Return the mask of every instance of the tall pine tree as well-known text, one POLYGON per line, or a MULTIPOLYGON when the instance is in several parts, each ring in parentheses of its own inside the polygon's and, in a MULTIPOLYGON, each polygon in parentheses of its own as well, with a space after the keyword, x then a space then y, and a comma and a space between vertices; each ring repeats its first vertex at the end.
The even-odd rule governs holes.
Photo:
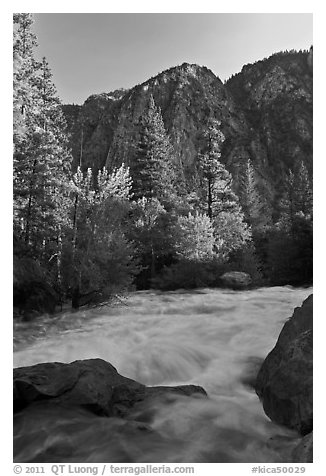
POLYGON ((148 108, 145 114, 140 120, 140 137, 136 149, 135 161, 131 165, 131 173, 133 181, 133 191, 135 200, 145 197, 149 199, 154 198, 158 199, 162 204, 173 203, 175 196, 176 179, 175 168, 173 161, 173 149, 165 129, 160 109, 156 106, 152 94, 149 99, 149 103, 148 108))
POLYGON ((213 223, 215 238, 215 251, 219 256, 226 257, 232 252, 244 246, 246 242, 251 240, 251 232, 245 221, 238 198, 232 188, 232 176, 220 161, 221 155, 220 149, 224 140, 224 136, 220 129, 220 124, 217 120, 210 119, 204 134, 204 141, 203 152, 199 157, 199 166, 201 205, 213 223))
POLYGON ((271 215, 269 207, 267 205, 266 201, 259 192, 256 173, 252 163, 250 159, 247 159, 242 166, 240 173, 239 194, 241 204, 247 223, 251 226, 253 231, 262 231, 265 227, 271 223, 271 215))
POLYGON ((36 35, 32 32, 33 18, 30 13, 13 14, 14 27, 13 38, 13 121, 14 143, 16 147, 20 139, 22 140, 26 131, 26 122, 32 117, 34 109, 34 101, 36 92, 35 83, 35 77, 37 69, 37 63, 34 57, 34 49, 37 45, 36 35))
POLYGON ((267 263, 269 276, 273 284, 291 284, 298 285, 307 284, 312 282, 313 263, 313 230, 312 187, 310 177, 303 161, 295 166, 293 171, 289 171, 286 182, 286 188, 280 203, 280 217, 273 231, 269 236, 267 254, 267 263))
POLYGON ((280 203, 281 215, 280 213, 279 227, 290 232, 292 231, 296 221, 300 218, 312 223, 313 209, 313 201, 312 186, 308 171, 304 163, 301 162, 296 165, 293 171, 289 169, 285 184, 285 189, 280 203))
POLYGON ((36 45, 36 38, 32 31, 33 19, 31 14, 15 14, 14 19, 14 182, 14 231, 16 239, 25 242, 26 248, 32 256, 45 266, 53 269, 54 279, 61 281, 59 272, 62 246, 63 227, 68 226, 69 192, 68 188, 71 158, 67 146, 67 138, 65 132, 65 123, 49 67, 45 59, 38 63, 33 56, 36 45))

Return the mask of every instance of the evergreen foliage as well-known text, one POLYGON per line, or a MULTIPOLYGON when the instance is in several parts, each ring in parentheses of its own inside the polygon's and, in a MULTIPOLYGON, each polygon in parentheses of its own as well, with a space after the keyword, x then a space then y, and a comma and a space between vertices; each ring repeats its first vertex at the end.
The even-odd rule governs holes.
POLYGON ((299 285, 312 282, 313 262, 313 214, 312 191, 311 181, 306 167, 303 162, 297 164, 293 171, 289 171, 286 183, 287 187, 281 200, 280 206, 281 212, 280 217, 274 228, 268 237, 267 248, 267 272, 273 284, 292 284, 299 285))
POLYGON ((131 286, 134 276, 138 271, 133 244, 126 239, 123 223, 128 212, 132 185, 129 169, 123 165, 110 174, 104 169, 99 172, 95 181, 91 168, 84 174, 79 167, 75 174, 71 176, 71 160, 65 122, 49 66, 45 58, 40 62, 35 61, 34 52, 36 38, 32 31, 33 19, 32 14, 15 14, 14 19, 14 167, 13 171, 14 187, 14 224, 15 254, 20 253, 16 268, 31 260, 36 263, 32 268, 41 269, 28 286, 22 278, 16 285, 16 302, 26 302, 17 293, 33 293, 31 286, 35 288, 36 299, 29 299, 29 304, 38 307, 44 313, 44 300, 40 296, 40 291, 51 297, 51 312, 53 308, 53 297, 56 290, 58 301, 70 296, 74 307, 87 302, 99 301, 126 290, 131 286))
MULTIPOLYGON (((250 274, 255 284, 306 284, 312 279, 312 184, 306 165, 302 160, 288 173, 276 217, 272 217, 271 206, 260 193, 257 175, 251 160, 245 160, 238 176, 238 196, 234 189, 232 176, 221 161, 224 139, 220 122, 212 118, 210 112, 205 116, 206 126, 198 141, 200 152, 197 158, 195 179, 186 183, 183 168, 177 165, 174 150, 165 129, 161 111, 150 94, 145 114, 134 125, 133 133, 128 139, 123 129, 115 131, 115 152, 108 169, 98 167, 101 158, 89 169, 84 159, 84 122, 79 122, 78 160, 73 167, 62 109, 47 60, 35 61, 34 53, 37 42, 32 30, 33 16, 25 14, 14 14, 14 165, 13 169, 14 187, 15 299, 19 306, 26 307, 33 313, 36 308, 45 313, 47 299, 53 312, 57 300, 71 299, 73 307, 106 301, 112 296, 128 291, 135 283, 139 288, 157 287, 161 289, 192 288, 200 286, 216 286, 220 275, 227 271, 244 271, 250 274)), ((106 103, 113 99, 103 94, 98 100, 106 103)), ((241 79, 234 77, 230 84, 235 84, 241 79)))
POLYGON ((136 154, 134 162, 131 167, 131 173, 133 181, 133 191, 135 200, 145 197, 149 199, 156 198, 164 204, 173 202, 175 193, 174 189, 176 185, 175 168, 173 160, 173 149, 165 130, 163 121, 160 109, 156 106, 153 97, 149 97, 149 105, 145 115, 140 120, 140 138, 136 150, 136 154))
POLYGON ((205 210, 206 207, 208 217, 212 220, 215 238, 215 250, 218 255, 226 258, 229 253, 244 246, 251 238, 251 231, 245 222, 243 213, 238 198, 232 188, 232 177, 220 160, 221 155, 220 151, 220 147, 224 139, 223 135, 219 128, 221 124, 217 121, 210 119, 207 129, 204 134, 204 151, 199 158, 199 172, 201 176, 200 184, 202 193, 202 205, 205 210))
POLYGON ((13 49, 13 127, 15 144, 23 137, 26 130, 25 123, 28 117, 32 116, 33 110, 33 106, 34 94, 36 94, 35 83, 35 73, 37 66, 33 53, 34 49, 37 45, 36 37, 32 30, 33 18, 31 14, 25 13, 13 15, 14 26, 13 49))
POLYGON ((269 207, 267 205, 265 200, 258 191, 257 179, 253 165, 249 158, 243 165, 240 176, 239 192, 239 196, 246 221, 252 228, 253 232, 263 230, 267 225, 271 223, 271 219, 269 207))
POLYGON ((162 290, 189 289, 194 289, 202 287, 215 286, 217 285, 217 277, 223 273, 225 268, 224 268, 223 264, 213 261, 201 261, 181 258, 181 260, 169 266, 165 266, 157 276, 152 280, 152 284, 157 288, 162 290))
POLYGON ((14 72, 14 136, 14 230, 17 237, 26 243, 32 256, 42 262, 46 267, 48 262, 52 263, 52 256, 60 254, 60 246, 62 227, 67 224, 68 216, 68 192, 69 174, 71 157, 67 148, 67 139, 65 133, 65 123, 55 88, 52 82, 52 76, 45 58, 39 63, 34 60, 33 50, 36 45, 35 36, 32 32, 32 16, 28 14, 18 14, 13 16, 15 24, 14 43, 14 61, 16 65, 14 72))
POLYGON ((129 224, 129 237, 136 246, 142 263, 143 269, 139 276, 138 285, 143 288, 148 287, 162 265, 171 259, 171 257, 174 253, 175 233, 175 223, 176 219, 175 215, 167 211, 157 198, 150 198, 142 197, 132 204, 131 220, 129 224))
POLYGON ((220 161, 221 154, 220 151, 221 146, 225 138, 219 128, 220 124, 218 121, 210 120, 207 127, 203 135, 204 143, 203 152, 199 157, 200 178, 201 196, 206 212, 210 219, 214 216, 219 213, 222 201, 226 201, 229 197, 226 196, 227 193, 232 193, 230 188, 231 178, 230 176, 220 161))
POLYGON ((300 217, 312 223, 313 204, 311 183, 307 169, 304 163, 302 162, 295 167, 294 171, 290 170, 286 179, 286 188, 280 203, 281 215, 278 223, 278 227, 289 232, 293 232, 293 228, 298 217, 300 217))
POLYGON ((297 286, 312 284, 313 272, 313 238, 311 225, 305 220, 298 216, 295 222, 292 230, 293 232, 292 236, 283 230, 275 229, 271 232, 268 238, 267 247, 266 273, 269 279, 270 284, 275 285, 287 285, 289 284, 297 286))

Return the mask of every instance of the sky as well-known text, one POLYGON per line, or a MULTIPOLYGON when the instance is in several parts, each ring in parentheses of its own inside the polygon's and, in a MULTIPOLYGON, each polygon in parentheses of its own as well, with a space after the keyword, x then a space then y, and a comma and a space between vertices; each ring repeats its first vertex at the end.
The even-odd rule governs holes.
POLYGON ((308 49, 313 44, 312 29, 312 14, 305 13, 134 13, 34 13, 34 30, 38 38, 37 58, 46 56, 53 74, 53 80, 63 103, 81 104, 92 94, 112 91, 119 88, 130 88, 169 68, 186 62, 208 67, 223 81, 235 73, 239 72, 244 64, 255 62, 276 52, 287 49, 308 49))

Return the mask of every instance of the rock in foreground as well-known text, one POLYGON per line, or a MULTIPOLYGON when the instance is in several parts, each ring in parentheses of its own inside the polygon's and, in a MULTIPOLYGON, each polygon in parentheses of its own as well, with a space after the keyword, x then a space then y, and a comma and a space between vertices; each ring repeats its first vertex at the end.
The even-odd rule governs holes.
POLYGON ((191 396, 206 397, 206 391, 199 386, 189 385, 170 387, 147 387, 133 380, 120 375, 111 364, 100 359, 76 361, 68 364, 55 362, 14 369, 14 459, 19 462, 42 462, 69 461, 82 461, 89 456, 82 453, 80 449, 94 445, 93 454, 96 461, 96 445, 102 446, 101 454, 112 461, 116 458, 125 458, 121 452, 121 442, 116 439, 121 432, 128 444, 140 438, 157 439, 157 444, 161 444, 160 437, 150 426, 157 404, 168 404, 176 399, 191 396), (85 438, 92 440, 85 445, 85 438), (102 439, 110 436, 107 443, 102 439))
POLYGON ((303 437, 301 441, 298 445, 297 445, 293 451, 292 456, 292 462, 297 463, 312 463, 313 461, 313 432, 312 432, 303 437))
MULTIPOLYGON (((275 422, 296 430, 304 436, 312 431, 313 423, 313 298, 311 294, 304 302, 301 307, 295 309, 293 315, 285 324, 274 348, 266 358, 258 374, 255 388, 258 395, 262 401, 265 413, 275 422)), ((307 453, 312 454, 312 450, 307 453)))

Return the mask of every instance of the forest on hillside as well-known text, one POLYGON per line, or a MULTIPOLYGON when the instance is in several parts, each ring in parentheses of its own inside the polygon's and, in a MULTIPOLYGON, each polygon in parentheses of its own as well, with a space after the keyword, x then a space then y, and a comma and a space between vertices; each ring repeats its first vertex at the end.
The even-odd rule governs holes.
POLYGON ((30 319, 38 313, 56 311, 60 305, 69 302, 73 308, 106 302, 133 289, 170 289, 220 286, 219 277, 227 271, 240 271, 250 274, 253 285, 306 285, 312 283, 312 238, 313 226, 311 173, 302 159, 286 170, 285 184, 275 207, 261 196, 256 169, 249 156, 237 172, 237 185, 222 159, 223 145, 226 141, 222 123, 210 115, 198 140, 200 145, 196 160, 195 172, 190 181, 178 164, 173 143, 165 126, 161 111, 152 94, 148 94, 145 112, 134 125, 138 134, 130 138, 132 155, 126 161, 116 156, 115 166, 98 168, 84 167, 74 159, 70 148, 67 121, 52 78, 51 69, 45 57, 40 62, 36 58, 37 39, 33 31, 33 14, 14 14, 14 158, 13 173, 14 301, 15 315, 30 319))

